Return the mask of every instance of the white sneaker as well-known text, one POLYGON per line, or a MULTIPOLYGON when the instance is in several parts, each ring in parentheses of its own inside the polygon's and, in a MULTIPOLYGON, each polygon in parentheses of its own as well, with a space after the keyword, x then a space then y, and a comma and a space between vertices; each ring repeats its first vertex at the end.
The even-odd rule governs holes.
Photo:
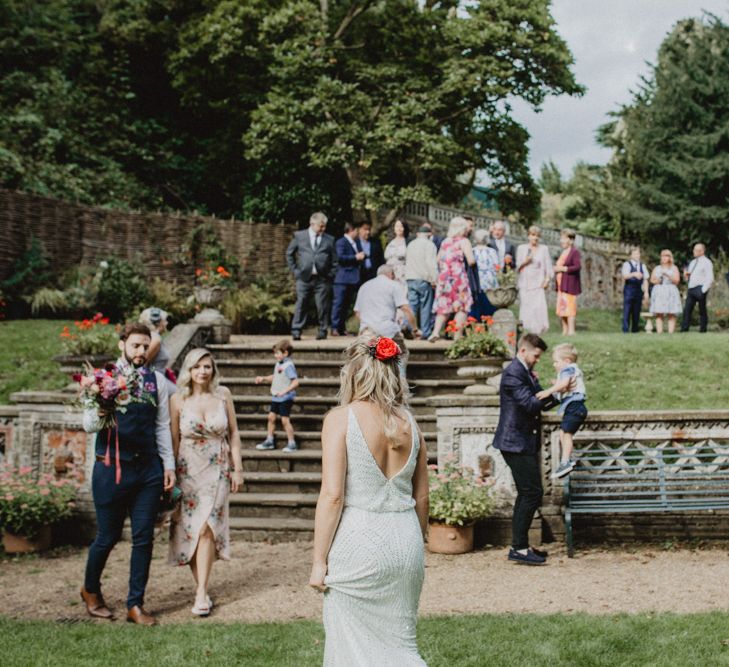
POLYGON ((287 443, 287 445, 283 448, 282 452, 293 452, 298 451, 298 445, 293 441, 287 443))

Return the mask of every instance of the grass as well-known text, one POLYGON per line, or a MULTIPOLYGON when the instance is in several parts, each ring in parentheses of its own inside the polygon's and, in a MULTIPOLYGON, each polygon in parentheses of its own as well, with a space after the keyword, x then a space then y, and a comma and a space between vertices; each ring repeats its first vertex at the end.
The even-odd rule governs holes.
MULTIPOLYGON (((620 314, 613 311, 599 310, 583 310, 578 313, 578 332, 572 341, 577 346, 580 356, 579 363, 585 373, 588 392, 588 406, 591 410, 690 409, 726 408, 729 404, 729 384, 725 380, 729 373, 729 336, 725 333, 657 335, 625 335, 620 332, 620 314)), ((60 352, 59 332, 66 322, 55 320, 0 321, 0 404, 7 403, 11 393, 22 390, 60 389, 67 381, 51 358, 60 352)), ((537 367, 543 385, 555 376, 548 353, 537 367)), ((550 347, 564 340, 553 312, 550 331, 545 337, 550 347)))
MULTIPOLYGON (((584 615, 482 615, 424 618, 418 624, 419 649, 430 667, 491 667, 577 665, 583 667, 632 666, 684 667, 688 665, 729 665, 729 647, 722 642, 729 636, 729 614, 715 612, 691 615, 657 614, 596 616, 584 615)), ((15 667, 54 665, 153 664, 158 666, 225 665, 300 667, 321 665, 324 637, 320 623, 305 621, 282 624, 220 624, 202 622, 145 629, 118 623, 113 625, 86 623, 70 625, 45 622, 29 622, 0 619, 0 649, 4 664, 15 667)))
POLYGON ((24 390, 53 390, 62 388, 70 380, 59 371, 59 367, 52 357, 61 353, 61 348, 59 334, 63 326, 72 323, 59 320, 17 320, 0 322, 0 404, 7 404, 11 393, 24 390))

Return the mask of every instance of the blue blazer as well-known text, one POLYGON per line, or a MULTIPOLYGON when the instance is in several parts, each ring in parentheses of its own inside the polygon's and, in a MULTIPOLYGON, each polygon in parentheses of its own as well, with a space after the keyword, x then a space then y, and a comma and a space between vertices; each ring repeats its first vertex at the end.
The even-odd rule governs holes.
POLYGON ((540 450, 541 412, 557 405, 558 401, 552 397, 542 400, 536 399, 536 394, 542 389, 539 383, 524 366, 516 356, 503 372, 500 385, 500 416, 493 443, 494 448, 507 452, 533 454, 540 450))
MULTIPOLYGON (((335 249, 338 260, 338 265, 334 281, 335 283, 352 285, 359 284, 361 279, 360 270, 363 262, 356 259, 356 254, 348 238, 343 236, 336 241, 335 249)), ((362 252, 362 247, 359 239, 355 239, 355 244, 357 248, 357 252, 362 252)))

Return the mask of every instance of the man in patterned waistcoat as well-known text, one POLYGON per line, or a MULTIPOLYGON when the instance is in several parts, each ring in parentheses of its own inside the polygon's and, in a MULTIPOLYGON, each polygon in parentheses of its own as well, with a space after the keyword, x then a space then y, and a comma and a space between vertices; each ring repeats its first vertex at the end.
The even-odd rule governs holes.
POLYGON ((81 596, 90 616, 111 620, 115 618, 102 597, 100 579, 109 554, 120 538, 127 514, 131 520, 132 544, 127 611, 127 620, 141 625, 155 625, 156 619, 142 607, 152 555, 155 521, 163 489, 171 490, 175 483, 175 464, 171 437, 167 385, 161 373, 144 368, 152 337, 147 326, 134 322, 122 328, 119 345, 121 355, 116 364, 121 370, 133 365, 141 375, 146 401, 128 404, 126 412, 116 412, 116 428, 102 428, 101 415, 91 409, 84 410, 84 429, 88 432, 97 432, 92 487, 97 523, 96 537, 89 550, 81 596), (122 476, 118 481, 117 469, 122 476))

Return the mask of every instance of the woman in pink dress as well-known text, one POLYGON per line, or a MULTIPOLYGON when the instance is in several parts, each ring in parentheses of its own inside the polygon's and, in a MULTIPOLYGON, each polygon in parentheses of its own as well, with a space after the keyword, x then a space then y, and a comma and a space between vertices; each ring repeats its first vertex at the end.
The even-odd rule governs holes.
POLYGON ((177 480, 182 493, 181 505, 175 513, 171 527, 169 550, 169 563, 175 565, 189 565, 196 583, 196 594, 192 614, 199 616, 208 616, 213 603, 207 593, 211 570, 215 559, 229 560, 229 494, 231 490, 235 493, 243 482, 241 448, 232 396, 228 389, 218 385, 218 371, 212 355, 207 349, 197 348, 188 353, 183 363, 178 384, 178 391, 170 400, 171 428, 177 466, 177 480))
POLYGON ((466 236, 469 225, 467 220, 459 216, 452 219, 450 223, 447 238, 443 240, 438 256, 438 274, 434 305, 436 316, 434 330, 428 341, 433 342, 439 340, 441 331, 449 315, 453 312, 457 327, 454 338, 459 338, 473 302, 467 271, 467 264, 472 267, 476 263, 471 244, 466 236))
POLYGON ((524 328, 527 332, 539 335, 549 329, 548 311, 545 291, 549 285, 553 276, 552 263, 547 246, 540 243, 541 231, 539 227, 533 226, 528 229, 528 243, 520 245, 517 250, 516 263, 518 274, 518 284, 520 305, 519 318, 524 328))

